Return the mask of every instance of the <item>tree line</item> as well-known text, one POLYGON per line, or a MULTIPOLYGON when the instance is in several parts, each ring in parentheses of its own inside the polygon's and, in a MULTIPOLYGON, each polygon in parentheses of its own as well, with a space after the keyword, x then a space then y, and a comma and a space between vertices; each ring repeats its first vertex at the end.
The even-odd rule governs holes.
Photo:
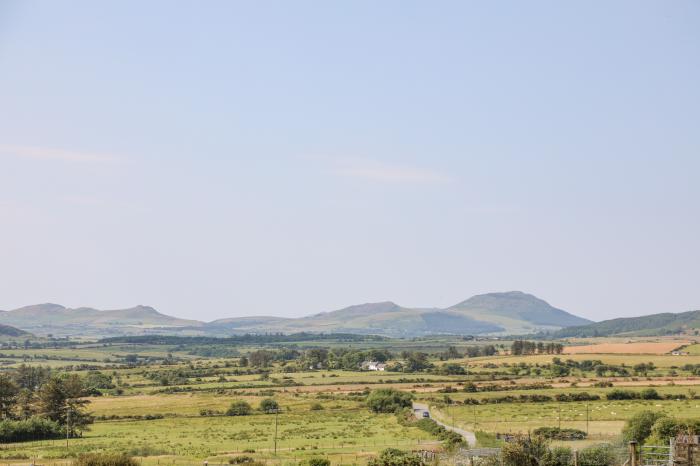
POLYGON ((80 436, 94 420, 86 410, 86 405, 90 402, 83 397, 89 394, 89 388, 84 379, 76 374, 54 374, 47 368, 22 365, 16 370, 0 374, 0 437, 0 441, 7 442, 53 438, 66 436, 75 437, 80 436))
POLYGON ((562 354, 564 348, 563 344, 550 342, 549 343, 520 340, 515 340, 511 346, 511 354, 514 355, 553 354, 562 354))

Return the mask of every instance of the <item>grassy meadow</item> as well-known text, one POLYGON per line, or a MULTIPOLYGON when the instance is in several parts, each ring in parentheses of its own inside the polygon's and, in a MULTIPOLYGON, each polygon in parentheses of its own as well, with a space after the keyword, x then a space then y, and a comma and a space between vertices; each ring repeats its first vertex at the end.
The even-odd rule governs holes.
MULTIPOLYGON (((603 354, 507 355, 508 342, 498 341, 497 354, 473 357, 443 357, 443 352, 452 345, 459 354, 466 346, 492 344, 437 337, 423 341, 382 341, 380 347, 394 355, 387 365, 406 363, 402 354, 427 348, 429 368, 417 370, 376 371, 312 369, 292 360, 272 361, 264 367, 243 366, 243 359, 267 346, 251 344, 219 349, 213 354, 203 356, 201 346, 123 343, 81 343, 55 348, 29 348, 11 347, 0 350, 2 370, 10 373, 22 364, 82 375, 97 371, 109 377, 114 384, 87 398, 95 423, 78 438, 47 440, 6 443, 0 446, 0 463, 68 464, 78 453, 93 451, 124 451, 138 458, 144 464, 190 464, 207 460, 211 464, 224 464, 240 454, 273 464, 295 464, 306 457, 325 456, 334 464, 362 464, 388 446, 411 450, 443 448, 437 438, 392 414, 375 414, 368 409, 364 397, 374 389, 392 387, 412 394, 416 401, 430 405, 433 417, 448 425, 489 434, 525 433, 542 426, 574 427, 590 434, 580 445, 598 442, 619 442, 623 423, 634 413, 648 409, 681 418, 700 418, 699 384, 693 367, 700 364, 700 352, 690 345, 690 355, 609 353, 603 354), (510 396, 573 394, 584 392, 599 396, 599 400, 563 402, 554 401, 486 403, 481 400, 510 396), (652 386, 663 400, 608 400, 605 395, 618 387, 638 392, 652 386), (629 371, 628 375, 598 374, 583 367, 591 360, 629 371), (248 402, 254 411, 245 417, 223 415, 234 400, 248 402), (281 406, 278 415, 260 412, 257 408, 265 398, 272 398, 281 406), (566 374, 554 374, 555 365, 568 367, 566 374), (637 364, 649 364, 643 374, 633 371, 637 364), (462 373, 451 373, 455 365, 463 369, 462 373), (472 383, 477 391, 466 391, 472 383)), ((288 347, 303 355, 321 346, 314 341, 274 345, 273 352, 288 347)), ((354 350, 371 347, 371 343, 351 343, 354 350)), ((342 342, 334 342, 327 347, 342 348, 342 342)))

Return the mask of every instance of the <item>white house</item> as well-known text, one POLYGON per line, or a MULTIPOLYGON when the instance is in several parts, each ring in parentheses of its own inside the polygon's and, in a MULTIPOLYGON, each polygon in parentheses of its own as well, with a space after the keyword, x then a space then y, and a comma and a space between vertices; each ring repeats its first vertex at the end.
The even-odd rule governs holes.
POLYGON ((366 361, 361 364, 361 368, 364 370, 375 371, 384 371, 386 367, 386 364, 375 361, 366 361))

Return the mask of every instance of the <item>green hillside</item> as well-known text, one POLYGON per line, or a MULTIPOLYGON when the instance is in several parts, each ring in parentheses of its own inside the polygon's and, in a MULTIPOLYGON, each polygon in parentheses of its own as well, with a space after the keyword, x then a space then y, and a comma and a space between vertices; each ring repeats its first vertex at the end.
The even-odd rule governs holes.
POLYGON ((679 334, 694 329, 700 329, 700 311, 689 311, 677 314, 671 313, 663 313, 637 317, 613 319, 581 326, 568 327, 553 333, 554 337, 587 337, 620 335, 639 336, 649 336, 679 334))

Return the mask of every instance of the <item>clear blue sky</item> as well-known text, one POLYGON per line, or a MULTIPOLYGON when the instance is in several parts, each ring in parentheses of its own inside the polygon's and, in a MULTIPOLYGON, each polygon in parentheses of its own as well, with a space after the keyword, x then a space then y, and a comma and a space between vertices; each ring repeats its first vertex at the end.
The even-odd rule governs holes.
POLYGON ((700 308, 700 2, 692 1, 543 2, 277 1, 220 2, 132 1, 6 1, 0 2, 0 310, 41 302, 112 309, 147 303, 168 314, 202 319, 255 314, 302 315, 369 301, 392 300, 407 306, 448 306, 479 292, 514 290, 529 291, 564 309, 592 319, 700 308))

